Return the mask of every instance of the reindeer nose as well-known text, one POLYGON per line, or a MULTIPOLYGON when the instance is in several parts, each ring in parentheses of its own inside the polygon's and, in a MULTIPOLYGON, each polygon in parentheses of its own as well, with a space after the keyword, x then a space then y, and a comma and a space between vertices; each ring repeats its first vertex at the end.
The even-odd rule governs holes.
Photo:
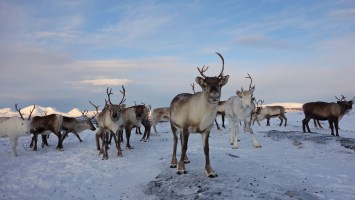
POLYGON ((211 92, 210 94, 210 98, 212 102, 210 103, 215 103, 219 101, 220 97, 220 93, 218 92, 211 92))

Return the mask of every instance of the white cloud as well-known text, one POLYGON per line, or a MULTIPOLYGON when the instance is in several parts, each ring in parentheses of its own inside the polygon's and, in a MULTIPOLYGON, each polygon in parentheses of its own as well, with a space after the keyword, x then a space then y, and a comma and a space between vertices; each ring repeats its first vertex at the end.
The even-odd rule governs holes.
POLYGON ((72 82, 76 85, 83 85, 100 86, 116 86, 127 85, 132 82, 132 80, 126 79, 119 79, 101 78, 97 78, 99 79, 85 80, 75 82, 72 82))

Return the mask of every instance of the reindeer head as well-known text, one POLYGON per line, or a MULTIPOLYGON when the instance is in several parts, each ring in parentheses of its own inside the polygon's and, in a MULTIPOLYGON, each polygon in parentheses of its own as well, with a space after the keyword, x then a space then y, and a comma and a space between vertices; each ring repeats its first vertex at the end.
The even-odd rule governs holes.
POLYGON ((25 119, 22 114, 21 111, 21 109, 18 109, 18 104, 15 104, 15 108, 18 112, 20 116, 21 120, 21 126, 25 132, 27 134, 31 134, 30 130, 31 128, 31 116, 35 108, 35 104, 32 110, 30 112, 28 119, 25 119))
POLYGON ((250 75, 248 73, 248 77, 244 77, 247 78, 249 78, 251 81, 249 86, 249 90, 243 90, 243 88, 241 88, 241 91, 237 91, 236 93, 241 99, 244 105, 248 106, 247 107, 251 106, 255 106, 253 102, 256 99, 253 97, 253 93, 255 89, 255 86, 252 86, 252 79, 250 75))
POLYGON ((107 88, 108 101, 106 101, 106 105, 105 108, 107 108, 109 110, 111 119, 113 121, 118 121, 121 116, 121 113, 124 108, 125 108, 125 104, 123 104, 126 99, 125 98, 125 89, 122 85, 123 90, 119 91, 123 94, 123 96, 119 104, 113 104, 110 99, 110 95, 114 93, 112 93, 112 87, 109 91, 109 88, 107 88))
POLYGON ((95 115, 91 117, 87 116, 88 112, 88 110, 83 110, 85 111, 81 111, 83 117, 86 121, 86 123, 90 128, 90 130, 95 131, 96 129, 92 122, 92 119, 97 115, 95 115))
POLYGON ((354 104, 355 98, 355 96, 352 100, 348 101, 347 101, 345 96, 344 95, 340 95, 343 97, 340 99, 335 96, 336 100, 337 98, 337 103, 343 107, 348 111, 352 109, 352 105, 354 104))
POLYGON ((143 117, 146 112, 146 107, 143 103, 143 105, 135 105, 134 107, 136 118, 138 121, 142 120, 143 117))
POLYGON ((202 90, 206 97, 208 102, 212 104, 216 104, 219 102, 221 95, 221 89, 228 81, 229 75, 225 76, 223 76, 224 66, 224 59, 221 54, 220 54, 216 52, 217 55, 221 58, 222 62, 222 69, 221 73, 217 76, 213 77, 206 77, 203 73, 207 71, 208 67, 203 66, 201 70, 198 66, 197 68, 200 73, 202 77, 197 77, 196 79, 196 83, 197 83, 201 86, 202 90))

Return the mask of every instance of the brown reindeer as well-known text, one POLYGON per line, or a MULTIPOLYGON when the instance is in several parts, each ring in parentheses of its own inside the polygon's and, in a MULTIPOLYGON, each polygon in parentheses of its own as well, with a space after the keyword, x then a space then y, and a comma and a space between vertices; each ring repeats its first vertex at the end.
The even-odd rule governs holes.
POLYGON ((224 65, 224 60, 221 54, 217 53, 217 55, 222 59, 222 71, 218 76, 212 77, 208 77, 204 75, 208 68, 202 67, 203 69, 197 68, 202 77, 196 77, 196 83, 200 85, 202 89, 202 92, 198 92, 194 94, 184 93, 176 95, 171 102, 170 107, 171 112, 170 117, 171 127, 173 135, 173 151, 171 163, 171 168, 177 167, 177 173, 182 174, 186 173, 185 164, 189 162, 186 152, 188 147, 188 140, 190 132, 201 133, 203 142, 205 158, 205 174, 209 177, 216 177, 217 175, 211 167, 209 153, 209 142, 208 142, 210 131, 217 114, 217 108, 221 95, 221 89, 228 81, 229 75, 223 77, 224 65), (179 163, 177 163, 176 152, 178 137, 178 130, 180 130, 181 144, 181 157, 179 163))
POLYGON ((347 101, 346 102, 345 97, 340 101, 336 103, 330 102, 332 103, 317 101, 319 102, 312 102, 306 103, 302 106, 305 117, 302 121, 303 128, 303 132, 304 132, 308 131, 306 132, 311 132, 308 123, 310 119, 321 120, 328 120, 330 128, 331 128, 331 135, 334 135, 334 129, 335 127, 336 136, 339 136, 338 132, 339 126, 339 121, 348 111, 352 109, 352 107, 355 97, 353 100, 347 101))
MULTIPOLYGON (((54 133, 58 138, 58 143, 56 149, 61 151, 65 150, 63 149, 62 140, 61 127, 63 119, 62 115, 56 114, 49 114, 51 115, 41 116, 36 116, 32 118, 32 124, 31 133, 33 133, 34 137, 34 146, 33 150, 37 150, 37 140, 38 134, 41 134, 46 131, 50 131, 54 133)), ((42 139, 45 139, 44 141, 46 141, 46 139, 47 138, 42 136, 42 139)))

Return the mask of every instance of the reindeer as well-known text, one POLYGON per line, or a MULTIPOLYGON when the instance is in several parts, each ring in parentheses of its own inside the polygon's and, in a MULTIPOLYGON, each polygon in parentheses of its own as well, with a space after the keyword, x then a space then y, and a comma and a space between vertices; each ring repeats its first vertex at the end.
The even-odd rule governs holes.
POLYGON ((140 141, 145 141, 143 142, 149 141, 151 129, 152 122, 151 119, 151 106, 149 105, 145 107, 147 108, 146 112, 143 114, 142 121, 142 125, 144 126, 145 130, 143 136, 140 141))
MULTIPOLYGON (((63 148, 62 142, 61 127, 63 120, 63 116, 59 114, 49 114, 51 115, 41 116, 37 116, 33 117, 32 121, 32 125, 31 132, 34 136, 34 145, 33 150, 37 151, 37 140, 38 134, 47 133, 51 133, 49 132, 44 132, 46 131, 50 131, 54 133, 58 138, 58 143, 56 149, 61 151, 65 150, 63 148)), ((43 140, 46 137, 42 137, 43 140)))
POLYGON ((196 83, 200 85, 203 90, 194 94, 186 93, 179 94, 172 99, 170 106, 170 119, 173 136, 173 153, 170 168, 176 168, 178 164, 177 174, 186 174, 185 163, 189 163, 187 155, 188 139, 190 132, 201 133, 204 148, 205 160, 205 174, 209 177, 216 177, 217 175, 211 167, 209 155, 209 142, 208 142, 210 131, 217 114, 217 108, 221 93, 221 89, 228 81, 229 75, 223 77, 224 65, 224 60, 221 54, 216 52, 222 61, 222 71, 217 77, 208 77, 204 75, 208 68, 202 67, 203 69, 197 68, 202 77, 196 77, 196 83), (178 137, 178 130, 180 130, 181 146, 181 157, 179 162, 177 164, 176 152, 178 137))
MULTIPOLYGON (((127 143, 126 144, 126 148, 129 149, 133 149, 133 148, 130 144, 130 140, 131 132, 132 128, 136 127, 140 127, 142 122, 142 119, 145 114, 148 114, 148 110, 150 110, 144 105, 136 105, 123 109, 122 111, 123 123, 122 127, 123 126, 125 130, 127 143)), ((122 135, 122 132, 119 134, 122 135)))
MULTIPOLYGON (((111 102, 110 95, 113 94, 112 89, 107 88, 107 92, 108 100, 104 108, 101 112, 96 115, 96 118, 99 128, 98 132, 96 134, 96 142, 97 148, 103 155, 103 160, 108 160, 108 149, 109 135, 113 135, 116 145, 117 152, 117 156, 122 156, 122 151, 120 145, 121 141, 120 136, 116 138, 115 134, 122 128, 123 122, 122 111, 125 105, 123 104, 125 100, 125 88, 122 86, 121 92, 123 96, 119 104, 114 104, 111 102), (101 138, 102 142, 102 146, 100 150, 99 140, 101 138)), ((96 108, 98 113, 98 105, 97 107, 93 104, 96 108)))
POLYGON ((250 133, 252 137, 254 147, 260 148, 261 146, 257 141, 253 133, 251 126, 251 120, 252 112, 254 111, 255 107, 253 94, 256 86, 252 86, 252 78, 248 73, 248 77, 244 77, 251 80, 249 87, 249 90, 244 91, 242 87, 241 91, 236 92, 237 95, 229 98, 226 103, 225 110, 226 115, 229 120, 230 134, 230 142, 233 149, 239 148, 238 137, 239 127, 239 123, 243 121, 244 123, 244 131, 250 133))
POLYGON ((284 126, 286 127, 287 123, 287 119, 285 115, 285 108, 282 106, 268 106, 262 107, 262 105, 264 101, 262 99, 255 103, 257 104, 256 109, 252 116, 253 126, 256 120, 260 127, 260 123, 258 123, 266 118, 267 120, 267 126, 270 126, 270 118, 278 117, 280 120, 281 121, 279 126, 282 126, 283 120, 284 118, 285 122, 284 126), (259 102, 261 102, 261 103, 259 106, 259 102))
POLYGON ((308 123, 310 119, 321 120, 328 120, 330 128, 331 128, 331 135, 335 136, 334 135, 334 126, 335 128, 336 136, 339 136, 338 132, 339 126, 338 127, 339 121, 346 113, 352 109, 352 106, 355 100, 355 98, 349 101, 346 101, 344 95, 342 99, 336 103, 332 102, 331 103, 318 101, 319 102, 312 102, 306 103, 302 106, 304 114, 305 114, 305 118, 302 120, 303 132, 306 132, 306 128, 307 128, 307 132, 311 132, 308 123))
POLYGON ((162 108, 157 108, 153 109, 151 113, 151 117, 152 125, 154 129, 156 135, 158 135, 158 133, 156 127, 157 123, 161 122, 162 121, 169 121, 170 119, 170 107, 160 107, 162 108))
POLYGON ((24 119, 24 118, 21 112, 21 109, 18 109, 17 104, 15 104, 15 109, 17 110, 20 115, 20 117, 15 116, 13 117, 0 117, 0 138, 4 138, 8 137, 11 145, 13 157, 18 155, 16 151, 17 144, 18 142, 18 138, 22 136, 27 136, 31 134, 30 132, 31 126, 31 115, 35 108, 35 104, 31 112, 30 113, 28 119, 24 119))
POLYGON ((84 120, 78 119, 71 117, 69 117, 63 116, 63 120, 61 128, 64 132, 62 136, 62 140, 64 141, 64 140, 70 131, 71 132, 76 135, 80 142, 83 142, 79 135, 77 134, 87 129, 90 129, 91 131, 95 131, 96 129, 92 122, 92 118, 88 117, 87 114, 88 111, 81 111, 82 115, 84 118, 84 120))

